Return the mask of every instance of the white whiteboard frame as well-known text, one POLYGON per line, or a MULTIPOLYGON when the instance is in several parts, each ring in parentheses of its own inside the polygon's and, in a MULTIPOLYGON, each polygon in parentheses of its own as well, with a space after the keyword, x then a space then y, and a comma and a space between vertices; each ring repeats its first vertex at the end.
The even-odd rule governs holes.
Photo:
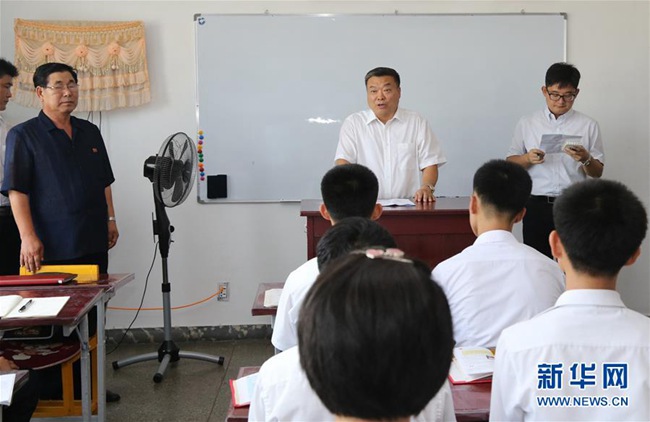
MULTIPOLYGON (((226 18, 231 17, 295 17, 322 18, 378 17, 405 16, 430 17, 473 16, 501 16, 505 17, 512 16, 554 16, 561 17, 563 21, 563 53, 562 61, 567 61, 567 13, 444 13, 422 14, 403 14, 396 11, 395 14, 274 14, 267 13, 257 14, 195 14, 193 19, 195 23, 195 58, 196 80, 195 107, 197 127, 197 131, 201 129, 200 122, 200 96, 199 73, 199 54, 198 50, 199 40, 197 22, 200 18, 213 16, 226 18)), ((264 203, 297 202, 305 198, 277 199, 208 199, 206 194, 207 188, 207 170, 205 181, 201 181, 197 177, 197 201, 202 204, 225 203, 264 203)), ((362 69, 360 74, 355 74, 356 79, 360 79, 368 69, 362 69)), ((404 104, 409 94, 403 94, 400 106, 404 104)), ((537 109, 521 110, 521 115, 527 114, 537 109)), ((441 170, 441 182, 445 176, 444 166, 441 170)), ((440 139, 445 152, 445 139, 440 139)), ((364 97, 364 93, 360 90, 357 95, 364 97)), ((382 60, 378 59, 378 66, 383 65, 382 60)), ((509 142, 509 138, 507 143, 504 147, 504 154, 509 142)), ((539 73, 543 74, 546 69, 540 69, 539 73)), ((436 132, 436 125, 432 124, 434 132, 436 132)), ((544 83, 542 78, 538 87, 544 83)), ((401 75, 400 68, 395 68, 401 75)), ((334 157, 330 160, 333 166, 334 157)), ((526 95, 534 95, 534 93, 526 93, 526 95)), ((404 78, 401 85, 404 86, 404 78)), ((515 128, 513 123, 511 130, 515 128)), ((473 169, 469 171, 473 173, 473 169)))

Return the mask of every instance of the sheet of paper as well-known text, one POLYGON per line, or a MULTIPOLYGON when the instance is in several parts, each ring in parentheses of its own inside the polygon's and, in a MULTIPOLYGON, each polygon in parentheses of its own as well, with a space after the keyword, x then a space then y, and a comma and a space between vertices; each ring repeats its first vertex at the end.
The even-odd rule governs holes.
POLYGON ((564 148, 565 144, 576 145, 581 145, 580 139, 581 141, 582 136, 573 135, 553 134, 543 134, 541 140, 540 147, 539 149, 543 150, 547 154, 558 153, 562 153, 564 148))
POLYGON ((6 374, 0 375, 0 405, 4 405, 7 406, 11 404, 14 386, 16 374, 13 373, 6 374))
POLYGON ((384 207, 397 206, 415 206, 415 203, 409 199, 395 198, 393 199, 381 199, 377 201, 380 204, 384 207))
POLYGON ((56 316, 66 304, 70 297, 68 296, 61 296, 59 297, 25 298, 5 317, 7 318, 20 318, 56 316), (25 308, 21 313, 20 309, 25 306, 25 308))
POLYGON ((281 287, 277 289, 270 289, 265 291, 264 300, 264 307, 277 307, 279 303, 280 296, 282 292, 282 291, 281 287))
POLYGON ((6 295, 4 296, 0 296, 0 318, 4 317, 11 312, 11 311, 22 299, 22 297, 18 295, 6 295))
POLYGON ((454 384, 478 383, 487 382, 491 382, 491 378, 492 374, 483 374, 472 376, 465 374, 458 363, 456 358, 453 358, 450 368, 449 375, 450 381, 454 384))

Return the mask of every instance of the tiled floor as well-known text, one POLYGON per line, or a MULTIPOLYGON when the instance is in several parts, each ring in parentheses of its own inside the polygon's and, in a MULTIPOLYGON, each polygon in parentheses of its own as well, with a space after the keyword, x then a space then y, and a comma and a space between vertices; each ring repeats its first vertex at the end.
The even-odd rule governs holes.
POLYGON ((269 339, 252 339, 250 340, 213 341, 177 343, 181 351, 191 351, 222 356, 226 358, 223 366, 212 363, 182 358, 177 362, 170 365, 162 382, 157 384, 153 382, 153 376, 158 368, 158 360, 139 363, 113 370, 111 362, 136 355, 157 351, 159 344, 122 344, 118 350, 107 356, 107 388, 121 394, 120 402, 107 404, 107 422, 167 421, 192 422, 223 422, 226 416, 231 395, 228 383, 228 379, 235 378, 240 366, 259 366, 268 358, 273 355, 273 348, 269 339))

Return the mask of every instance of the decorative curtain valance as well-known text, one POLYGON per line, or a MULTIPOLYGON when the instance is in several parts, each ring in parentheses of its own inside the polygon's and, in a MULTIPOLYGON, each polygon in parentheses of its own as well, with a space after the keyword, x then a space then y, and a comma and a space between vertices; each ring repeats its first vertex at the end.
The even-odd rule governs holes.
POLYGON ((66 63, 76 69, 80 85, 77 111, 104 111, 122 107, 133 107, 150 102, 150 87, 147 66, 144 24, 140 21, 127 22, 75 21, 32 21, 15 19, 15 64, 20 72, 14 93, 16 102, 24 106, 40 108, 41 104, 36 95, 32 79, 35 69, 43 63, 52 62, 66 63))

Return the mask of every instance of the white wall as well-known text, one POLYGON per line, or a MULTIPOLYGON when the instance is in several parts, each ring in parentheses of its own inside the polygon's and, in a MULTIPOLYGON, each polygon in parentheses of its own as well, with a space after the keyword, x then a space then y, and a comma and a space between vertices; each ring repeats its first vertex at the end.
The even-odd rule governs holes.
MULTIPOLYGON (((581 95, 576 108, 597 119, 601 125, 607 154, 606 177, 619 180, 630 186, 646 203, 650 202, 649 169, 649 89, 650 43, 648 2, 598 1, 518 1, 436 2, 376 1, 338 2, 298 1, 289 2, 105 1, 1 1, 0 6, 0 56, 14 59, 13 19, 86 20, 141 20, 145 22, 153 102, 142 107, 103 113, 103 131, 117 180, 113 186, 120 236, 119 244, 110 254, 110 272, 136 272, 136 281, 119 291, 111 306, 138 306, 153 252, 151 217, 153 206, 151 184, 141 175, 144 158, 156 153, 165 138, 176 131, 184 131, 193 137, 196 130, 194 106, 195 70, 193 21, 194 13, 262 13, 267 9, 273 13, 408 13, 487 13, 568 12, 568 59, 582 71, 581 95)), ((297 204, 242 204, 198 205, 193 196, 180 206, 169 210, 169 216, 176 229, 169 259, 173 306, 193 302, 214 293, 219 281, 230 281, 231 297, 229 302, 212 301, 173 313, 174 326, 253 324, 269 320, 250 317, 250 307, 259 281, 280 281, 306 258, 305 228, 297 204)), ((641 312, 650 313, 650 259, 645 255, 634 267, 624 270, 619 284, 625 303, 641 312)), ((144 306, 161 306, 159 258, 153 268, 144 306)), ((10 104, 5 117, 17 123, 34 115, 37 111, 10 104)), ((126 327, 133 316, 131 312, 109 311, 108 327, 126 327)), ((163 325, 160 312, 143 312, 134 326, 153 327, 163 325)), ((391 52, 382 50, 380 41, 374 41, 367 47, 376 49, 379 60, 391 52)), ((650 250, 646 240, 643 251, 650 250)), ((502 106, 509 107, 505 96, 502 106)))

